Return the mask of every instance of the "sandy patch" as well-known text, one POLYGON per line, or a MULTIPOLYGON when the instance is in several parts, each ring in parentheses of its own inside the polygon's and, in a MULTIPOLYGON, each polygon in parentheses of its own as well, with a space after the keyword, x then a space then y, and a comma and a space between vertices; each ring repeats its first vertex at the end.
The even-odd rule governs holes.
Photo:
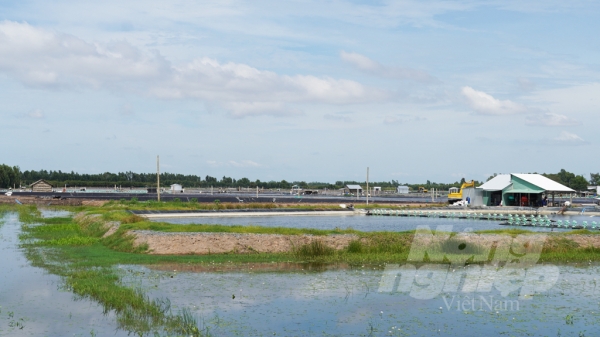
POLYGON ((335 249, 341 249, 347 247, 350 242, 359 238, 355 235, 328 235, 324 236, 304 235, 255 234, 217 233, 168 233, 148 231, 130 231, 135 237, 134 245, 148 244, 150 254, 208 254, 231 253, 274 253, 289 252, 294 248, 318 240, 322 241, 326 245, 335 249))

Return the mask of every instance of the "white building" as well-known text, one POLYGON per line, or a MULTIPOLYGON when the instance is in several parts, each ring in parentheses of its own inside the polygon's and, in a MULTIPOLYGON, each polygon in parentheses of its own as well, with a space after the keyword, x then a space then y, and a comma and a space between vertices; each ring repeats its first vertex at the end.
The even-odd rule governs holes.
POLYGON ((397 193, 400 194, 408 194, 409 192, 409 187, 407 186, 398 186, 397 189, 397 193))

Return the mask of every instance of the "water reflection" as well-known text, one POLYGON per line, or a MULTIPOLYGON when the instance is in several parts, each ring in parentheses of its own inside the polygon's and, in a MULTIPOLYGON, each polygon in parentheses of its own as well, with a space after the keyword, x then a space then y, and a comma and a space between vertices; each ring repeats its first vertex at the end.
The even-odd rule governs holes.
POLYGON ((339 269, 313 267, 299 264, 248 264, 238 268, 208 267, 193 269, 176 265, 147 268, 141 267, 122 266, 128 283, 144 287, 154 297, 168 297, 174 307, 190 307, 218 335, 236 336, 297 335, 383 336, 388 335, 424 336, 439 335, 445 336, 526 335, 536 336, 577 335, 593 336, 599 334, 600 290, 595 286, 600 277, 600 267, 595 265, 581 266, 559 266, 560 274, 558 282, 549 290, 520 300, 518 290, 505 297, 495 288, 485 293, 443 292, 429 300, 415 299, 406 292, 378 292, 384 266, 356 266, 340 265, 339 269))
MULTIPOLYGON (((370 216, 353 215, 349 216, 276 216, 254 217, 225 217, 179 218, 169 218, 153 219, 152 221, 180 224, 192 224, 196 223, 207 224, 236 225, 255 225, 269 227, 302 228, 310 228, 328 230, 337 229, 353 229, 363 231, 404 231, 413 230, 420 225, 428 225, 432 228, 442 225, 452 225, 455 232, 461 232, 467 229, 478 230, 487 230, 517 228, 533 231, 546 232, 569 231, 565 229, 556 229, 537 227, 500 226, 498 220, 478 220, 412 217, 378 216, 370 216)), ((598 217, 591 218, 587 216, 552 216, 551 219, 567 219, 580 221, 598 219, 598 217)))
POLYGON ((103 315, 103 307, 94 302, 85 300, 76 300, 73 294, 63 289, 61 279, 57 276, 48 274, 42 269, 31 266, 18 246, 19 242, 18 235, 20 231, 20 224, 16 213, 6 213, 0 225, 0 253, 2 257, 0 279, 0 336, 71 336, 75 335, 88 336, 95 334, 99 336, 127 336, 125 332, 116 330, 115 316, 111 313, 103 315))

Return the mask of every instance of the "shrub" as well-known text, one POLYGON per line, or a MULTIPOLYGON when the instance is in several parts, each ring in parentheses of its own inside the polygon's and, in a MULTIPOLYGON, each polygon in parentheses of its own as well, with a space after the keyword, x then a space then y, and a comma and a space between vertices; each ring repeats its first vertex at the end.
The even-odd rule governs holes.
POLYGON ((294 253, 295 253, 296 257, 311 258, 317 258, 323 256, 329 256, 334 254, 335 250, 325 244, 320 240, 315 240, 310 243, 303 245, 296 249, 294 253))

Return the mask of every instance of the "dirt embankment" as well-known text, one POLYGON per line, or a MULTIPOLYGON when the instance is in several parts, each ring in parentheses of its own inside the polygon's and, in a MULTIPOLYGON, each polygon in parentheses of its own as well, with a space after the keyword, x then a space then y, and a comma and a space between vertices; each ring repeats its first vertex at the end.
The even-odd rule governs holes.
POLYGON ((255 234, 217 233, 168 233, 148 231, 130 231, 135 237, 135 245, 148 244, 150 254, 207 254, 232 253, 279 253, 292 251, 295 247, 299 247, 317 240, 330 247, 337 249, 345 248, 353 240, 358 240, 358 235, 328 235, 324 236, 304 235, 255 234))
POLYGON ((89 206, 102 206, 109 201, 103 200, 97 200, 73 198, 56 199, 45 197, 19 196, 17 197, 11 196, 0 195, 0 204, 18 204, 19 201, 22 204, 31 204, 41 206, 82 206, 80 205, 89 206))

